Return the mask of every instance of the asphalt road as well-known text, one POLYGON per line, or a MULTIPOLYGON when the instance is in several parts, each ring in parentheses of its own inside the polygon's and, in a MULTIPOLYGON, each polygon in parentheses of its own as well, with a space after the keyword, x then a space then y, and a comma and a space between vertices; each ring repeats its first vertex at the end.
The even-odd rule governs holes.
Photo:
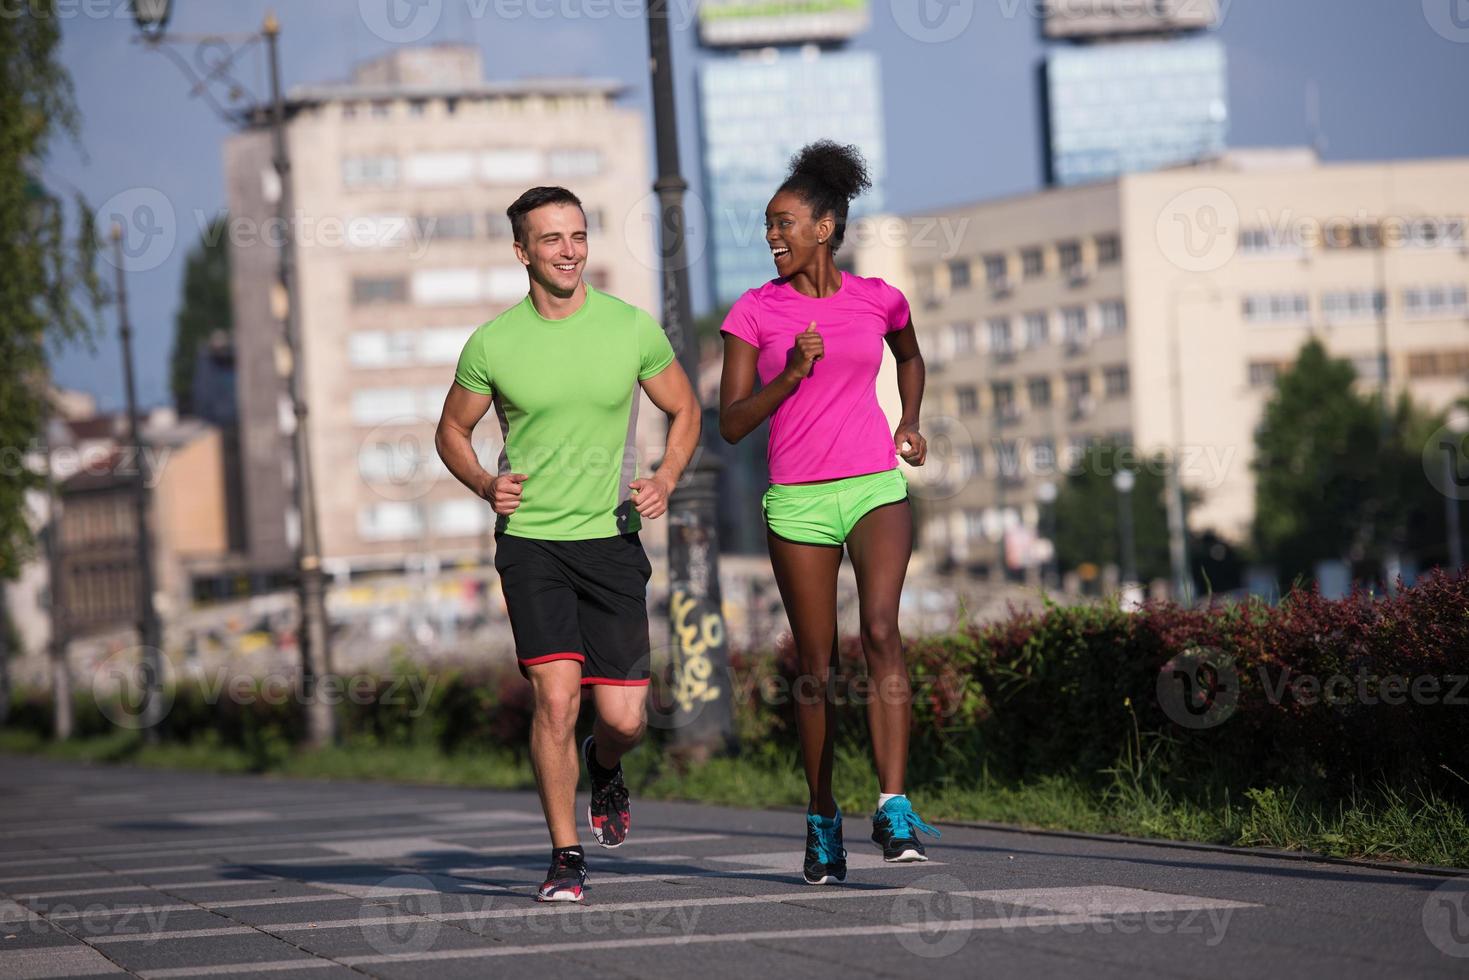
POLYGON ((924 865, 886 866, 865 837, 865 814, 848 817, 849 877, 844 887, 808 888, 798 876, 804 822, 797 813, 634 801, 632 835, 624 847, 606 852, 586 839, 592 876, 585 905, 547 907, 530 901, 546 865, 546 835, 533 794, 92 767, 0 755, 0 978, 127 975, 140 977, 271 976, 430 978, 549 976, 676 978, 832 976, 966 977, 1331 977, 1469 976, 1469 879, 1163 846, 946 826, 924 865))

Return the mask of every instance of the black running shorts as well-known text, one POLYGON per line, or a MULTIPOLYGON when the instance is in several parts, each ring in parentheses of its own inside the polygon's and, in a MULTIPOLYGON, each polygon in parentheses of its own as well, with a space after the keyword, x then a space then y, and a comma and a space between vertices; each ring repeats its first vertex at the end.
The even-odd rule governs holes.
POLYGON ((648 685, 650 649, 646 593, 652 567, 636 533, 598 539, 567 541, 533 539, 502 533, 496 535, 495 567, 499 572, 522 675, 527 667, 556 660, 574 660, 582 663, 582 685, 648 685))

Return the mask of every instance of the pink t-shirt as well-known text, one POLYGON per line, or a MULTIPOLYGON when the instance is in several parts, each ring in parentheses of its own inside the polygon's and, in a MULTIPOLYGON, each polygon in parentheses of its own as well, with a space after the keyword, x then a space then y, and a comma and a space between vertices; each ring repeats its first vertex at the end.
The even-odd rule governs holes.
POLYGON ((745 292, 733 305, 720 330, 759 349, 757 370, 762 386, 770 383, 784 368, 795 337, 814 321, 823 339, 825 355, 774 412, 770 420, 768 463, 770 481, 777 484, 812 482, 869 474, 896 468, 897 458, 888 422, 876 399, 876 379, 882 360, 885 334, 908 326, 911 311, 901 291, 878 278, 865 278, 843 272, 841 289, 827 298, 806 297, 781 278, 745 292))

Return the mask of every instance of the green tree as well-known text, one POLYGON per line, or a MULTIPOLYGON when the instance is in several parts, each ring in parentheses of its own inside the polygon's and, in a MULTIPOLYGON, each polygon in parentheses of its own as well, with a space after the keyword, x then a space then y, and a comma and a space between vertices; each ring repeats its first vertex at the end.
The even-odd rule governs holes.
POLYGON ((1384 473, 1396 473, 1397 466, 1385 456, 1382 420, 1375 400, 1362 397, 1354 389, 1356 373, 1349 361, 1331 358, 1319 340, 1312 339, 1303 346, 1294 365, 1280 376, 1257 431, 1255 456, 1256 500, 1253 539, 1260 558, 1275 565, 1282 583, 1313 574, 1314 563, 1323 560, 1361 560, 1389 535, 1393 508, 1384 473))
POLYGON ((187 257, 183 283, 181 305, 176 317, 174 343, 170 360, 170 382, 176 408, 182 416, 196 411, 192 388, 197 355, 215 330, 232 331, 232 312, 229 287, 229 261, 226 217, 221 217, 211 223, 187 257))
POLYGON ((70 77, 59 62, 60 24, 53 0, 29 0, 0 16, 0 268, 5 269, 0 281, 0 446, 6 457, 0 468, 0 581, 14 579, 34 543, 26 512, 26 492, 42 485, 39 476, 20 463, 22 453, 37 446, 48 416, 48 347, 90 336, 93 325, 87 312, 101 301, 100 285, 93 268, 97 245, 89 207, 78 197, 71 204, 79 216, 72 237, 68 234, 67 206, 49 191, 40 177, 53 137, 77 138, 77 119, 70 77))
POLYGON ((1071 570, 1084 563, 1121 565, 1118 492, 1113 483, 1114 476, 1121 468, 1135 472, 1135 484, 1131 493, 1137 571, 1142 582, 1168 577, 1171 569, 1165 499, 1167 462, 1164 456, 1142 456, 1129 447, 1101 444, 1092 446, 1059 486, 1054 508, 1058 567, 1071 570))

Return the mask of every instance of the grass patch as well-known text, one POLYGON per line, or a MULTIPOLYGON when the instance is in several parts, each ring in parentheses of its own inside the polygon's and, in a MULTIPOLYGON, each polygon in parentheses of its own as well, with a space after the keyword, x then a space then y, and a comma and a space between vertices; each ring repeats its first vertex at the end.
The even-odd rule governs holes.
MULTIPOLYGON (((1469 811, 1431 790, 1382 786, 1352 793, 1346 800, 1317 800, 1298 790, 1273 787, 1249 790, 1242 799, 1198 789, 1187 795, 1169 787, 1135 756, 1125 756, 1103 785, 1071 776, 1047 775, 1023 782, 998 781, 981 769, 969 783, 914 789, 914 806, 929 820, 980 820, 1026 827, 1317 852, 1333 856, 1380 859, 1469 868, 1469 811)), ((297 750, 278 740, 263 740, 248 750, 222 746, 211 738, 183 744, 147 745, 137 731, 53 743, 34 732, 0 729, 0 752, 23 753, 64 760, 218 772, 266 772, 287 777, 370 780, 508 790, 532 789, 535 781, 526 755, 507 751, 444 753, 432 745, 381 744, 367 739, 320 751, 297 750)), ((767 743, 737 758, 718 758, 680 773, 651 745, 627 757, 625 765, 629 783, 638 797, 750 807, 799 806, 806 802, 805 782, 795 753, 767 743)), ((878 788, 867 754, 841 746, 836 755, 836 796, 857 825, 874 808, 878 788)))

